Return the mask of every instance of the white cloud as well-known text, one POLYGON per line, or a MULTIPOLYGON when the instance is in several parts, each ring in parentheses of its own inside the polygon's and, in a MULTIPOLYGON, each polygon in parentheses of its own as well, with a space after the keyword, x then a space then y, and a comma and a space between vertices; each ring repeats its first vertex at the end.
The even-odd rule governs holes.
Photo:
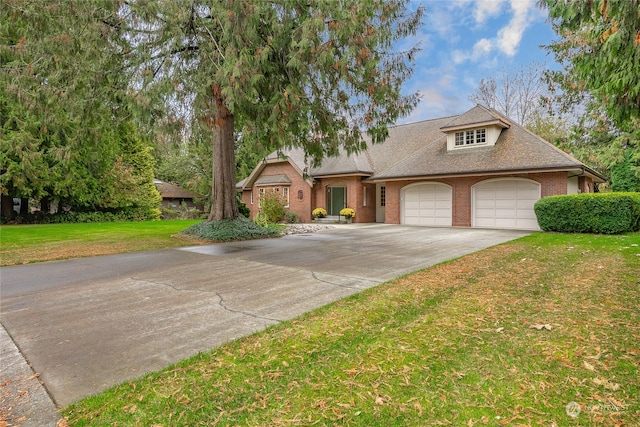
POLYGON ((473 51, 472 58, 475 60, 479 59, 488 54, 493 50, 494 43, 488 39, 484 38, 479 40, 474 44, 473 51))
POLYGON ((483 25, 486 19, 497 15, 500 13, 503 6, 503 0, 480 0, 476 2, 476 7, 474 13, 474 17, 477 25, 483 25))
POLYGON ((500 51, 509 56, 514 56, 516 53, 522 38, 524 32, 531 22, 530 13, 535 7, 533 0, 510 0, 511 6, 514 13, 512 18, 506 26, 499 30, 497 37, 497 45, 500 51))

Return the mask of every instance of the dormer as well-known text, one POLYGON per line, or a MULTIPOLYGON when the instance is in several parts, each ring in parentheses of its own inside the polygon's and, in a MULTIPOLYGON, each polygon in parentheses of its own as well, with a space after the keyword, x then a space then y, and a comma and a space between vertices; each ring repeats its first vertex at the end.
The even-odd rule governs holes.
POLYGON ((456 150, 467 149, 484 146, 494 146, 499 137, 502 130, 510 127, 510 124, 503 118, 489 110, 479 105, 459 116, 440 130, 447 135, 447 151, 451 152, 456 150))

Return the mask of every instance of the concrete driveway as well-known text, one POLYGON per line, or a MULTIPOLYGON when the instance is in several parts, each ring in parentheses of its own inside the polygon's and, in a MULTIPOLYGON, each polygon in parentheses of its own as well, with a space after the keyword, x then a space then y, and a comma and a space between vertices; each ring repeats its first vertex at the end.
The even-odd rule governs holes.
POLYGON ((45 385, 57 405, 63 407, 77 400, 242 336, 247 335, 401 275, 529 234, 523 231, 412 227, 387 225, 354 225, 339 226, 318 233, 287 236, 283 238, 211 245, 0 268, 2 309, 0 320, 45 385))

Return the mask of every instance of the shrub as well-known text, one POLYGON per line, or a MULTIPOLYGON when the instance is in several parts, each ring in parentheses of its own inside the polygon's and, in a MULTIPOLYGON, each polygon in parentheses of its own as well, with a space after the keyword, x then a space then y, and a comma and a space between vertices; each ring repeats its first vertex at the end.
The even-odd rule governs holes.
POLYGON ((116 209, 104 211, 92 211, 88 212, 74 211, 52 214, 42 212, 38 212, 16 218, 16 223, 29 224, 45 224, 68 223, 90 223, 105 222, 128 221, 140 221, 157 220, 161 218, 161 212, 160 208, 135 207, 130 208, 116 209))
POLYGON ((300 218, 299 217, 295 212, 288 211, 285 215, 285 222, 290 224, 294 224, 300 222, 300 218))
POLYGON ((535 204, 534 209, 541 229, 547 231, 589 233, 614 234, 640 230, 640 193, 585 193, 583 194, 552 196, 541 199, 535 204))
POLYGON ((260 196, 260 213, 265 214, 267 222, 272 223, 277 223, 283 220, 286 212, 285 203, 282 198, 278 193, 274 192, 267 191, 266 193, 260 196))
POLYGON ((183 231, 184 234, 205 240, 222 242, 248 240, 280 236, 284 226, 271 226, 263 227, 244 217, 239 217, 233 220, 211 221, 206 221, 192 225, 183 231))

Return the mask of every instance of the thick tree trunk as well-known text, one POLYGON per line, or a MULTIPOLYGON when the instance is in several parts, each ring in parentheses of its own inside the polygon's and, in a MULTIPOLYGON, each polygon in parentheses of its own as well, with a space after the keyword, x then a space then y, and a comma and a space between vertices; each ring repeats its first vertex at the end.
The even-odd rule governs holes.
POLYGON ((19 211, 20 216, 25 217, 29 214, 29 199, 27 198, 21 198, 20 213, 19 211))
POLYGON ((8 195, 0 195, 1 200, 0 205, 0 213, 1 217, 4 221, 8 221, 12 220, 15 216, 15 212, 13 209, 13 198, 8 195))
POLYGON ((239 213, 236 198, 236 190, 234 124, 234 117, 227 108, 219 85, 212 85, 212 104, 210 110, 213 114, 209 121, 210 125, 214 131, 213 140, 213 168, 212 201, 211 209, 208 219, 210 221, 217 221, 225 219, 234 219, 238 217, 239 213))

